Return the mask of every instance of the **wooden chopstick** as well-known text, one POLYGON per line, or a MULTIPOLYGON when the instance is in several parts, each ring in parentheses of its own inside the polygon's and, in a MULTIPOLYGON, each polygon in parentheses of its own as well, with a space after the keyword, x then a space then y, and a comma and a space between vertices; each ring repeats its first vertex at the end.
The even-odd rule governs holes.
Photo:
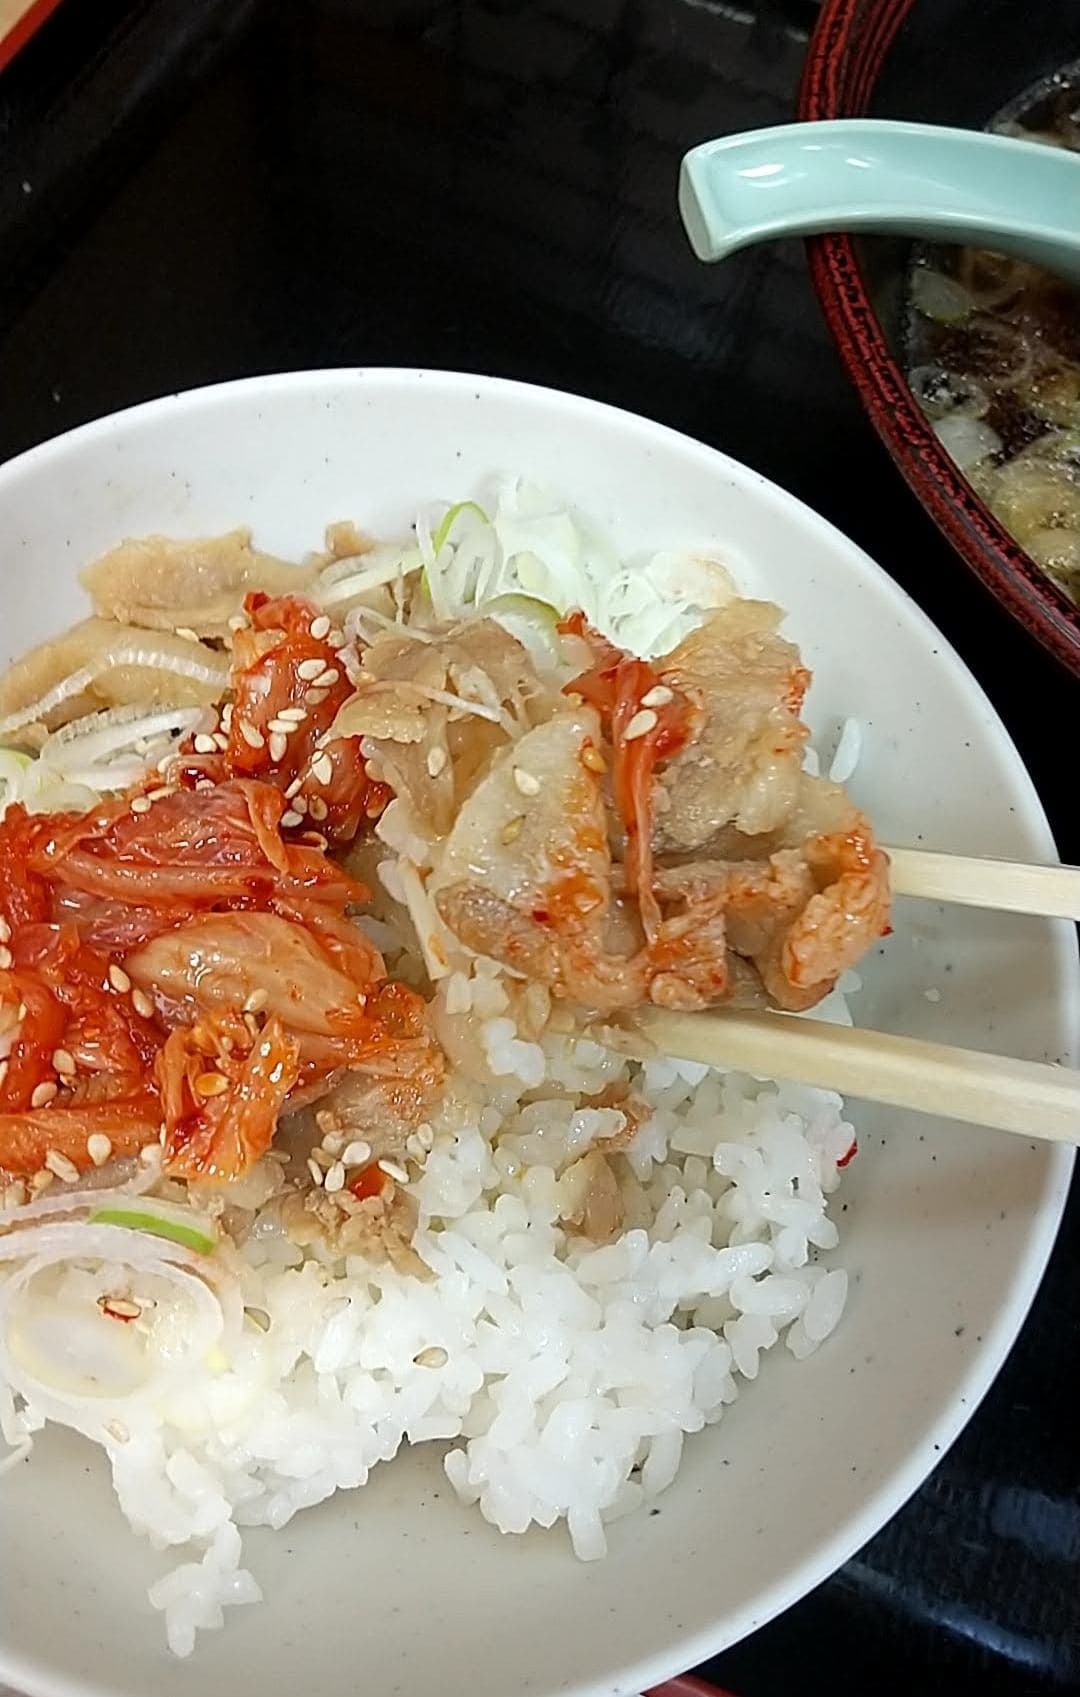
POLYGON ((1064 865, 1033 865, 997 859, 969 857, 902 847, 887 847, 891 863, 891 885, 896 894, 1036 916, 1080 919, 1080 868, 1064 865))
POLYGON ((617 1026, 606 1025, 595 1030, 597 1040, 641 1060, 666 1055, 743 1071, 762 1077, 779 1077, 898 1108, 918 1111, 1016 1133, 1034 1139, 1080 1144, 1080 1072, 1049 1064, 1014 1059, 912 1038, 846 1027, 778 1013, 699 1012, 683 1013, 650 1007, 638 1009, 617 1026))
MULTIPOLYGON (((1080 1144, 1080 1072, 1062 1067, 777 1013, 699 1012, 686 1014, 647 1006, 618 1024, 596 1029, 597 1040, 641 1060, 663 1055, 744 1071, 760 1077, 780 1077, 900 1109, 914 1110, 1011 1132, 1034 1139, 1080 1144)), ((1061 865, 1035 865, 890 846, 891 882, 895 894, 1043 917, 1080 919, 1080 868, 1061 865)))

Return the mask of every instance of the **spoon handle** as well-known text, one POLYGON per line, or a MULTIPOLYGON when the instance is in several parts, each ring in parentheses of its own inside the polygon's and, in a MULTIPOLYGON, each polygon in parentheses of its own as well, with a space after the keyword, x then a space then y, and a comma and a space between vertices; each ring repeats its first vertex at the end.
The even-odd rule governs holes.
POLYGON ((723 137, 695 147, 681 161, 679 209, 697 257, 711 262, 758 241, 836 231, 870 231, 988 247, 1015 255, 1080 282, 1080 153, 983 132, 884 120, 845 119, 780 126, 723 137))

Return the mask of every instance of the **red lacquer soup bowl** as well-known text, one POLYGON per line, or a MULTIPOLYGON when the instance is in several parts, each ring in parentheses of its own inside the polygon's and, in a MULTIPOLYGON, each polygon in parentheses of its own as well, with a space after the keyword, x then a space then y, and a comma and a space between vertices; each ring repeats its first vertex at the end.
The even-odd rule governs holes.
MULTIPOLYGON (((1080 8, 1066 0, 900 0, 825 0, 810 45, 800 95, 799 115, 806 120, 868 115, 981 128, 1026 90, 1080 59, 1080 8)), ((813 238, 807 243, 813 280, 838 351, 874 426, 918 499, 979 579, 1029 632, 1074 673, 1080 674, 1080 607, 1044 573, 995 517, 941 443, 906 381, 903 343, 910 247, 896 240, 835 234, 813 238)), ((1080 206, 1062 212, 1080 219, 1080 206)))

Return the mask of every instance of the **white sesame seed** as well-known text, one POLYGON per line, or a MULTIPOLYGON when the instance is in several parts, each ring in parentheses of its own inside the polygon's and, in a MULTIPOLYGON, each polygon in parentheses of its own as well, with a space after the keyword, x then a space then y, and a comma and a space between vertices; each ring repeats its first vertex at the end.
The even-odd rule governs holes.
POLYGON ((141 796, 133 799, 130 805, 130 811, 134 814, 144 814, 150 811, 151 805, 149 798, 145 796, 141 796))
POLYGON ((288 706, 280 710, 278 716, 281 720, 294 722, 298 724, 303 722, 308 716, 305 709, 300 706, 288 706))
POLYGON ((304 681, 310 681, 319 676, 324 669, 324 663, 322 659, 311 658, 300 662, 297 666, 297 676, 304 681))
POLYGON ((239 724, 240 733, 244 741, 252 748, 259 749, 264 746, 265 740, 261 733, 247 721, 241 720, 239 724))
POLYGON ((0 969, 10 969, 13 963, 13 957, 10 949, 0 944, 0 969))
POLYGON ((407 1155, 417 1162, 421 1162, 425 1153, 422 1145, 418 1137, 414 1133, 406 1140, 406 1151, 407 1155))
POLYGON ((535 775, 520 767, 515 767, 513 773, 515 785, 521 794, 528 796, 536 796, 540 791, 541 785, 535 775))
POLYGON ((327 1173, 324 1182, 325 1190, 332 1193, 339 1191, 345 1186, 345 1167, 341 1161, 337 1160, 332 1164, 327 1173))
POLYGON ((7 921, 0 915, 0 942, 7 943, 11 937, 11 928, 7 921))
POLYGON ((293 801, 293 809, 302 816, 307 814, 309 806, 308 799, 301 795, 296 795, 293 801))
POLYGON ((113 988, 124 995, 132 989, 132 982, 128 974, 115 962, 108 967, 108 979, 113 988))
POLYGON ((216 749, 222 752, 227 751, 229 744, 229 739, 223 732, 218 731, 213 734, 213 742, 216 749))
POLYGON ((203 778, 197 781, 195 785, 196 792, 205 793, 211 791, 216 787, 212 780, 203 778))
POLYGON ((197 632, 189 627, 175 627, 175 634, 179 637, 189 641, 198 642, 200 639, 197 632))
POLYGON ((280 819, 280 826, 285 829, 293 828, 303 823, 303 816, 294 809, 288 809, 282 815, 280 819))
POLYGON ((154 1005, 147 993, 140 988, 135 988, 132 992, 132 1003, 136 1012, 143 1018, 151 1018, 154 1012, 154 1005))
POLYGON ((221 712, 221 723, 223 730, 227 731, 230 729, 233 715, 233 707, 232 703, 226 703, 221 712))
POLYGON ((657 684, 641 697, 641 705, 646 708, 659 708, 670 704, 674 699, 674 691, 666 685, 657 684))
POLYGON ((165 785, 156 788, 148 792, 146 798, 150 803, 176 793, 175 786, 165 785))
POLYGON ((317 688, 329 688, 339 681, 340 673, 336 667, 329 666, 313 680, 317 688))
POLYGON ((35 1172, 30 1181, 30 1187, 33 1192, 40 1193, 53 1184, 55 1175, 49 1169, 43 1168, 35 1172))
POLYGON ((148 1168, 161 1166, 162 1160, 162 1148, 160 1143, 156 1142, 145 1145, 139 1152, 139 1163, 148 1168))
POLYGON ((36 1109, 41 1108, 53 1101, 58 1094, 59 1088, 55 1081, 43 1081, 36 1086, 30 1097, 30 1107, 36 1109))
POLYGON ((79 1174, 78 1169, 68 1157, 58 1150, 51 1149, 46 1152, 44 1166, 63 1182, 68 1183, 78 1182, 79 1174))
POLYGON ((98 1304, 104 1313, 125 1321, 137 1319, 142 1313, 141 1306, 127 1298, 104 1295, 98 1299, 98 1304))
POLYGON ((216 746, 215 740, 213 736, 205 734, 197 734, 194 739, 194 749, 196 753, 203 754, 210 754, 215 752, 216 746))
POLYGON ((20 1207, 25 1204, 28 1194, 27 1187, 22 1179, 12 1181, 5 1186, 3 1192, 1 1206, 5 1209, 20 1207))
POLYGON ((321 753, 311 762, 311 772, 316 781, 325 786, 331 784, 333 777, 333 763, 329 755, 321 753))
POLYGON ((8 1072, 9 1062, 7 1058, 2 1059, 4 1060, 0 1060, 0 1086, 2 1086, 8 1072))
POLYGON ((112 1152, 112 1143, 107 1135, 100 1133, 93 1133, 87 1138, 86 1149, 94 1167, 101 1167, 110 1159, 112 1152))
POLYGON ((288 786, 284 792, 285 800, 293 800, 298 794, 302 786, 302 778, 297 778, 288 786))
POLYGON ((637 739, 645 735, 655 727, 658 721, 656 712, 651 709, 644 709, 634 713, 623 734, 623 742, 637 739))
POLYGON ((287 737, 295 733, 298 727, 294 720, 281 717, 274 717, 268 723, 268 729, 272 732, 287 737))
POLYGON ((321 704, 326 698, 327 689, 312 687, 306 690, 303 699, 310 707, 315 707, 321 704))
POLYGON ((310 627, 310 633, 313 639, 322 641, 328 634, 331 627, 331 619, 325 615, 320 615, 313 620, 310 627))
POLYGON ((316 795, 309 799, 308 810, 310 817, 319 822, 324 821, 328 815, 328 808, 326 802, 316 795))
POLYGON ((228 621, 228 628, 234 632, 238 632, 247 629, 249 622, 245 614, 238 612, 230 617, 228 621))
POLYGON ((358 1139, 348 1143, 343 1152, 342 1159, 347 1166, 364 1165, 370 1160, 372 1153, 371 1145, 366 1140, 358 1139))
POLYGON ((313 830, 306 830, 302 836, 302 840, 314 848, 321 851, 325 851, 328 845, 327 838, 322 834, 313 830))
POLYGON ((260 1011, 269 1003, 269 993, 264 988, 258 988, 250 993, 243 1004, 243 1011, 253 1013, 260 1011))
POLYGON ((420 1122, 416 1128, 416 1135, 426 1152, 432 1148, 434 1141, 434 1130, 428 1122, 420 1122))
POLYGON ((72 1055, 65 1049, 59 1048, 53 1052, 51 1059, 53 1067, 59 1075, 70 1076, 76 1072, 76 1064, 72 1055))
POLYGON ((397 1182, 404 1184, 408 1183, 409 1175, 403 1167, 391 1160, 381 1159, 377 1164, 380 1170, 397 1182))
POLYGON ((328 634, 327 639, 328 645, 337 650, 342 648, 346 645, 347 639, 343 630, 334 627, 328 634))
POLYGON ((271 734, 269 740, 269 752, 272 763, 279 763, 283 760, 287 752, 287 737, 280 732, 275 730, 271 734))
POLYGON ((422 1367, 437 1368, 444 1366, 449 1359, 448 1352, 440 1346, 428 1346, 421 1350, 413 1358, 414 1364, 422 1367))
POLYGON ((446 749, 441 746, 435 746, 428 753, 426 763, 428 774, 433 778, 437 778, 446 766, 448 757, 446 749))
POLYGON ((130 1431, 120 1420, 110 1419, 104 1423, 104 1428, 115 1441, 122 1444, 127 1443, 130 1439, 130 1431))
POLYGON ((321 1169, 313 1158, 309 1157, 307 1161, 307 1167, 313 1182, 317 1187, 323 1185, 323 1174, 321 1169))

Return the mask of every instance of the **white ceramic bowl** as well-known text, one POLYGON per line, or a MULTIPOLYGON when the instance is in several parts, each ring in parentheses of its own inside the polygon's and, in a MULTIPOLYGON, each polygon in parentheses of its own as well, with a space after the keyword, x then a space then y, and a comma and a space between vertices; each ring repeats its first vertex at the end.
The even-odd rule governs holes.
MULTIPOLYGON (((592 1697, 638 1691, 732 1643, 807 1592, 871 1536, 918 1486, 984 1394, 1024 1318, 1053 1240, 1071 1167, 1071 1152, 931 1120, 862 1110, 860 1151, 836 1204, 852 1295, 841 1330, 803 1366, 779 1350, 720 1425, 689 1441, 684 1469, 656 1515, 617 1523, 606 1562, 580 1567, 560 1533, 505 1539, 453 1501, 432 1448, 400 1459, 363 1490, 304 1514, 280 1534, 250 1534, 249 1557, 269 1599, 263 1608, 231 1611, 225 1631, 201 1637, 194 1662, 172 1662, 144 1588, 162 1564, 124 1526, 96 1455, 62 1434, 47 1434, 33 1460, 0 1483, 0 1680, 41 1697, 86 1693, 282 1697, 556 1694, 592 1697)), ((3 659, 81 614, 75 568, 126 534, 205 533, 249 523, 269 550, 294 556, 318 544, 325 521, 350 516, 384 534, 408 526, 420 501, 466 494, 494 471, 518 469, 553 483, 608 525, 626 548, 701 545, 729 558, 744 589, 778 600, 815 675, 810 718, 826 737, 849 712, 866 721, 865 753, 852 788, 887 840, 1027 859, 1054 856, 1042 809, 1000 722, 956 655, 898 587, 822 519, 741 465, 658 426, 577 398, 486 379, 424 372, 334 371, 253 380, 169 398, 90 425, 0 469, 3 659)), ((866 966, 862 1023, 1037 1058, 1065 1058, 1080 1003, 1074 944, 1066 926, 900 902, 894 937, 866 966)))

